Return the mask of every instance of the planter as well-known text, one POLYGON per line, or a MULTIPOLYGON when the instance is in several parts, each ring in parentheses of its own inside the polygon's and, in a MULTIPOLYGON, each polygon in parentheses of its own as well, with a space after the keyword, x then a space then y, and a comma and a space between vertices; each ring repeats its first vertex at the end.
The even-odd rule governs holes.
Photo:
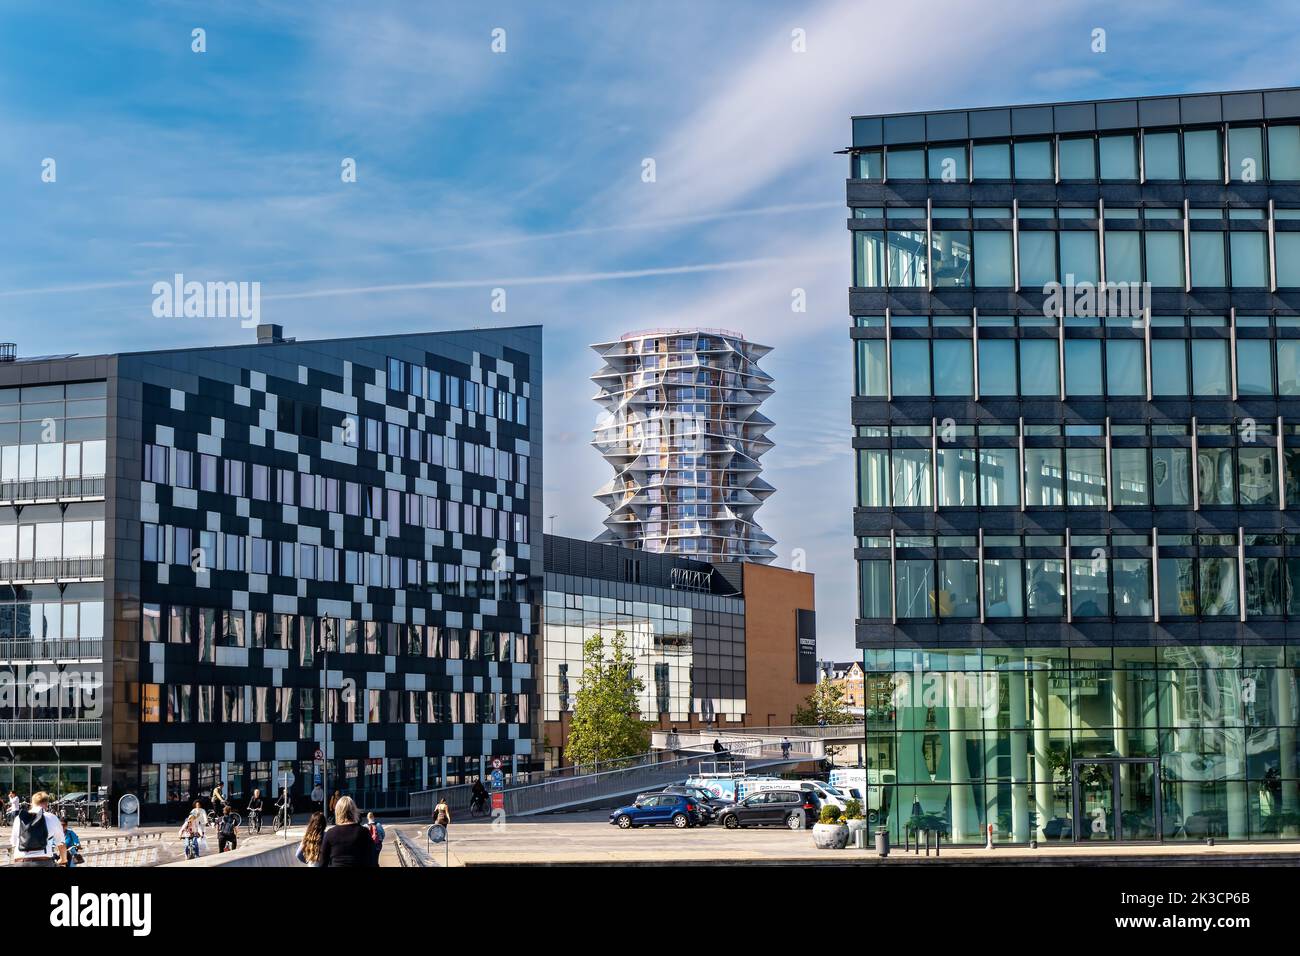
POLYGON ((846 847, 849 839, 849 826, 842 824, 828 824, 816 823, 812 829, 812 833, 815 846, 824 849, 842 849, 846 847))

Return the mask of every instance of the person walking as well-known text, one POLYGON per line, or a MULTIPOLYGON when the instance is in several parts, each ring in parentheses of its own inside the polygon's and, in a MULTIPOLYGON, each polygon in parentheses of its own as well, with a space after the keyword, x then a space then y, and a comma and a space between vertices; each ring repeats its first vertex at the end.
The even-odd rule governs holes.
POLYGON ((321 865, 325 867, 369 867, 377 865, 370 831, 359 824, 359 812, 351 797, 341 796, 334 803, 335 825, 326 831, 321 842, 321 865))
POLYGON ((724 753, 725 749, 718 738, 715 738, 712 748, 715 755, 724 753))
POLYGON ((313 809, 321 813, 323 819, 324 809, 324 790, 318 782, 312 789, 310 797, 313 809))
POLYGON ((8 814, 11 822, 17 815, 21 808, 21 802, 16 792, 11 789, 8 794, 8 814))
POLYGON ((198 806, 196 800, 196 806, 189 814, 178 832, 178 836, 184 840, 184 851, 186 860, 199 858, 206 847, 206 817, 202 808, 198 806))
POLYGON ((312 813, 301 841, 295 853, 295 858, 301 863, 309 867, 322 867, 322 840, 325 833, 325 818, 322 812, 317 811, 312 813))
POLYGON ((434 809, 434 823, 445 828, 449 827, 451 820, 451 813, 444 794, 440 794, 438 802, 434 809))
POLYGON ((237 849, 238 841, 237 836, 238 822, 230 807, 226 805, 217 821, 218 833, 218 852, 222 853, 228 849, 233 850, 237 849))
POLYGON ((380 866, 379 862, 383 844, 386 835, 384 827, 377 821, 373 812, 368 812, 367 817, 367 827, 370 831, 373 847, 375 866, 380 866))
POLYGON ((260 789, 255 788, 248 804, 248 809, 250 825, 253 833, 260 834, 262 811, 263 813, 263 801, 260 793, 260 789))
POLYGON ((326 815, 327 819, 335 816, 337 802, 340 800, 340 792, 336 789, 331 796, 329 802, 326 815))
POLYGON ((788 737, 784 737, 781 745, 782 759, 788 759, 791 751, 791 743, 788 737))
POLYGON ((51 867, 58 865, 66 865, 67 855, 64 832, 58 818, 48 811, 49 794, 41 790, 32 796, 29 810, 18 809, 11 830, 12 863, 16 866, 28 866, 51 867))

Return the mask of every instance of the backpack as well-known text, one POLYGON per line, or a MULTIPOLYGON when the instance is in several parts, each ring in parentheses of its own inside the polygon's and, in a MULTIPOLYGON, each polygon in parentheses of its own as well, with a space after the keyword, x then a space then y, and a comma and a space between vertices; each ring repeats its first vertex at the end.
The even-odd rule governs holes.
POLYGON ((221 834, 227 836, 233 836, 235 828, 235 819, 233 814, 221 816, 219 825, 221 834))
POLYGON ((380 836, 380 832, 378 824, 376 824, 369 827, 371 834, 372 843, 376 845, 382 845, 382 837, 380 836))
POLYGON ((44 812, 38 809, 33 811, 30 816, 25 812, 20 811, 19 850, 23 852, 47 852, 48 846, 49 834, 44 812))

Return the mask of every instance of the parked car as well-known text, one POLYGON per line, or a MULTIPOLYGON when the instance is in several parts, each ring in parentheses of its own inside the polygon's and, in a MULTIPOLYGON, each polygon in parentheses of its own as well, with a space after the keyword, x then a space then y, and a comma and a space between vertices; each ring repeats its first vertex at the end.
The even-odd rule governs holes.
POLYGON ((722 809, 730 804, 716 797, 709 791, 701 787, 685 784, 677 784, 665 787, 661 793, 682 795, 693 799, 697 804, 706 822, 712 821, 722 809))
POLYGON ((654 793, 640 795, 633 804, 611 811, 609 823, 625 829, 641 826, 669 824, 679 829, 701 825, 706 822, 699 805, 694 799, 679 794, 654 793))
POLYGON ((807 829, 816 823, 820 812, 820 802, 813 790, 793 788, 786 789, 769 789, 750 794, 735 804, 724 809, 718 816, 718 820, 724 828, 733 829, 746 826, 783 825, 791 829, 807 829))

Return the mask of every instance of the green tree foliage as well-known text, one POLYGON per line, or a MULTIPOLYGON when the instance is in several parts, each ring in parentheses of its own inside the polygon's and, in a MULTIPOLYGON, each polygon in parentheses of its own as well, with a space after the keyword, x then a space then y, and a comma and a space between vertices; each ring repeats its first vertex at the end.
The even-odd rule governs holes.
POLYGON ((644 689, 644 682, 635 674, 634 657, 627 651, 625 635, 620 631, 613 636, 607 646, 599 634, 592 635, 583 645, 583 669, 575 699, 566 752, 569 761, 576 764, 613 760, 647 752, 650 744, 648 726, 641 718, 638 707, 638 696, 644 689))
POLYGON ((857 720, 849 711, 844 701, 844 690, 824 675, 814 690, 796 710, 794 721, 796 725, 833 725, 853 723, 857 720))

